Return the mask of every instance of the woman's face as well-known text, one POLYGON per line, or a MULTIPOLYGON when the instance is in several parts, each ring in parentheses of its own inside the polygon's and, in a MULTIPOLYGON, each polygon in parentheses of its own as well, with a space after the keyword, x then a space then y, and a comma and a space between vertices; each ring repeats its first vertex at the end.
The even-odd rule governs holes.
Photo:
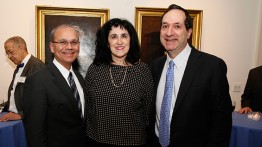
POLYGON ((125 59, 130 48, 130 36, 128 32, 125 28, 120 28, 120 26, 116 27, 113 26, 109 33, 108 40, 110 51, 111 49, 112 60, 116 62, 117 61, 121 60, 125 60, 125 59))

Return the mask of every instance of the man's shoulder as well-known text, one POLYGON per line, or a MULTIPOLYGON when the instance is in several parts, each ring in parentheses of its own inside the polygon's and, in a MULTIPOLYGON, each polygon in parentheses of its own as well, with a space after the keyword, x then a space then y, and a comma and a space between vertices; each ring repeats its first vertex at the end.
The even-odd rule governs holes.
POLYGON ((253 71, 262 71, 262 66, 257 66, 259 67, 256 67, 250 70, 253 71))
POLYGON ((40 59, 36 58, 32 55, 31 56, 27 62, 22 73, 22 76, 30 76, 35 73, 39 71, 40 70, 45 67, 45 65, 40 59))
POLYGON ((221 58, 215 55, 208 53, 200 51, 197 51, 199 55, 199 57, 205 61, 205 63, 211 64, 212 63, 225 63, 225 61, 221 58))
POLYGON ((153 60, 149 65, 158 64, 166 61, 167 57, 166 55, 162 56, 161 56, 153 60))
POLYGON ((42 60, 41 60, 37 58, 32 55, 31 56, 29 60, 30 61, 35 64, 45 65, 42 60))
POLYGON ((53 73, 55 72, 51 71, 50 70, 47 66, 43 68, 38 71, 27 77, 27 80, 31 81, 31 83, 33 83, 37 85, 47 85, 52 86, 48 84, 51 84, 54 79, 56 79, 57 75, 53 73))
POLYGON ((205 52, 201 51, 197 51, 199 54, 206 58, 212 59, 215 60, 221 60, 221 58, 215 55, 205 52))
POLYGON ((253 75, 256 74, 262 75, 262 66, 257 66, 259 67, 256 67, 252 69, 250 69, 249 74, 253 75))

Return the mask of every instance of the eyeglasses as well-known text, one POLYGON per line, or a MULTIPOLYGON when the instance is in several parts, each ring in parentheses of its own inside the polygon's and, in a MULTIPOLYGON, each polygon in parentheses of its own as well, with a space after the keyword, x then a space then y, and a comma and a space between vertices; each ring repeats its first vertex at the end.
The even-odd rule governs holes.
POLYGON ((13 55, 11 56, 15 55, 18 50, 7 50, 6 53, 7 56, 13 55))
POLYGON ((69 43, 71 46, 75 46, 79 44, 81 42, 77 41, 70 41, 72 42, 64 41, 59 41, 57 42, 53 42, 51 43, 56 43, 64 47, 68 45, 69 43))

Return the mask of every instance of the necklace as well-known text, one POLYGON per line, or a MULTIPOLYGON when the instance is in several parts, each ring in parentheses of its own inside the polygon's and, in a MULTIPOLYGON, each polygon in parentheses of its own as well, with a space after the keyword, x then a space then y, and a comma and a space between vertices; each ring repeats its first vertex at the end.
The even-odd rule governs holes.
POLYGON ((126 66, 124 77, 121 83, 119 84, 121 85, 116 85, 114 82, 113 75, 112 77, 112 73, 111 64, 109 70, 110 74, 110 78, 112 83, 115 87, 119 87, 124 83, 126 76, 127 71, 127 67, 126 66))

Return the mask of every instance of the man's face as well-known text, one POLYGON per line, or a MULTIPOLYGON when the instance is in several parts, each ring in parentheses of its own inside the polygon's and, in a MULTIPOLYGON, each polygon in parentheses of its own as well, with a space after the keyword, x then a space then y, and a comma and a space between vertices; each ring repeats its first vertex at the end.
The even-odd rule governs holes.
POLYGON ((79 53, 79 40, 77 32, 72 28, 70 27, 61 27, 57 29, 54 35, 54 39, 53 42, 50 42, 50 48, 52 53, 54 53, 55 58, 59 63, 65 67, 65 68, 70 69, 71 66, 73 62, 77 57, 79 53))
POLYGON ((187 40, 190 36, 192 32, 192 29, 186 30, 186 28, 184 22, 186 18, 186 17, 183 11, 175 9, 173 10, 171 10, 165 14, 162 20, 161 28, 160 33, 160 40, 162 44, 168 52, 170 51, 174 51, 178 53, 182 51, 186 46, 187 44, 187 40))
POLYGON ((22 49, 18 46, 14 45, 14 43, 10 41, 11 42, 6 42, 5 45, 5 50, 6 54, 11 61, 15 64, 17 65, 21 63, 23 61, 24 57, 24 50, 22 49))

